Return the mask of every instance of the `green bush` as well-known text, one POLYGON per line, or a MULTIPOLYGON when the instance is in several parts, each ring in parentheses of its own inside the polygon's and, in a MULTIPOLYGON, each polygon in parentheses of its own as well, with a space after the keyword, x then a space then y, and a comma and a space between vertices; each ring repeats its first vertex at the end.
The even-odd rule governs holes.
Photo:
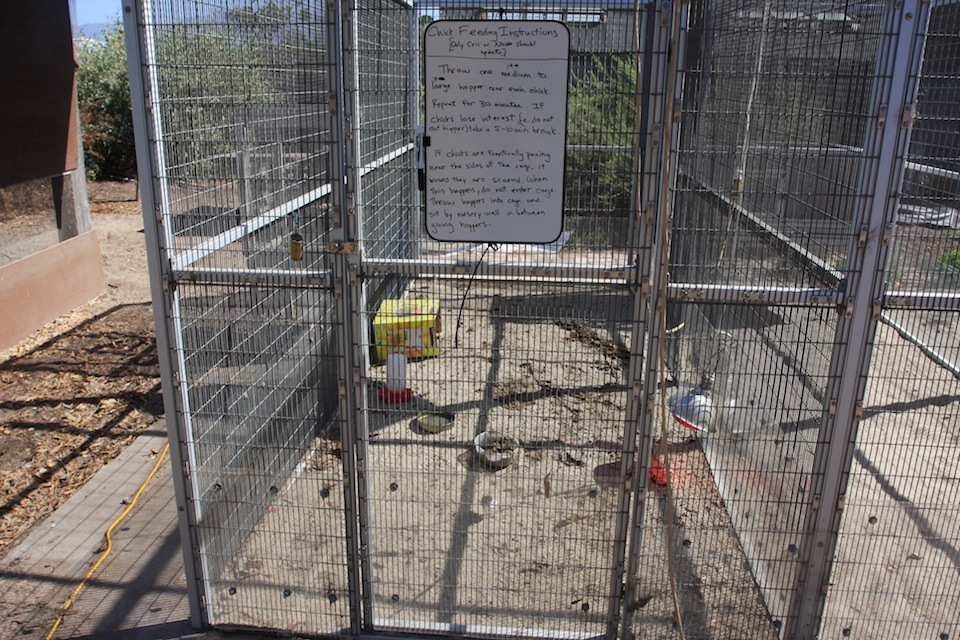
POLYGON ((85 161, 88 178, 93 180, 133 176, 136 172, 136 157, 124 37, 122 25, 118 20, 105 34, 105 43, 85 41, 77 43, 78 68, 76 78, 85 161))
POLYGON ((568 106, 568 143, 580 147, 567 155, 567 203, 581 215, 603 215, 626 216, 630 206, 634 169, 633 145, 635 141, 637 74, 633 56, 612 56, 608 58, 593 56, 581 61, 582 68, 573 71, 568 106))
POLYGON ((947 250, 940 258, 939 262, 944 265, 955 269, 960 270, 960 250, 947 250))

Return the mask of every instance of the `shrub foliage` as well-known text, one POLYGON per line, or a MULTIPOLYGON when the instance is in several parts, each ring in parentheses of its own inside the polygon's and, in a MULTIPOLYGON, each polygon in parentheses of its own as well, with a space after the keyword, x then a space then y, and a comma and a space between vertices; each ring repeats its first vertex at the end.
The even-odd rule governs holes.
POLYGON ((105 43, 87 41, 77 42, 77 56, 78 66, 76 78, 86 169, 89 178, 94 180, 133 176, 136 172, 136 157, 123 28, 119 20, 107 31, 105 43))

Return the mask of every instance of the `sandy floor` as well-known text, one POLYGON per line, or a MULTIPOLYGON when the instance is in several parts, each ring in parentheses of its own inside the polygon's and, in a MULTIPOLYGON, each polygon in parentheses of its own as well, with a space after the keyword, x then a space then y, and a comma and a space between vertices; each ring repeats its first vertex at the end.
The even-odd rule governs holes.
MULTIPOLYGON (((407 376, 415 398, 408 404, 388 404, 379 397, 387 369, 376 363, 363 376, 368 398, 360 415, 365 430, 358 443, 363 475, 360 492, 364 607, 378 629, 578 637, 602 635, 610 621, 611 581, 621 569, 624 536, 641 537, 634 629, 639 637, 679 637, 673 619, 672 573, 687 638, 775 638, 790 608, 802 545, 810 543, 803 532, 834 329, 829 309, 732 309, 686 314, 671 373, 682 391, 705 366, 718 372, 716 394, 724 409, 712 433, 696 435, 671 423, 669 437, 675 495, 673 564, 667 565, 667 499, 656 482, 642 503, 628 490, 632 469, 622 466, 627 389, 624 372, 629 346, 629 300, 614 287, 522 285, 475 281, 469 292, 451 281, 425 279, 412 283, 410 296, 440 299, 444 312, 441 356, 408 362, 407 376), (489 469, 477 458, 473 438, 489 430, 509 435, 519 444, 513 463, 501 470, 489 469), (449 412, 455 422, 439 434, 422 430, 418 417, 449 412), (623 514, 643 508, 637 528, 625 532, 623 514)), ((844 515, 837 565, 825 616, 828 634, 874 638, 911 636, 939 625, 948 636, 955 631, 958 515, 950 506, 957 500, 957 434, 933 425, 954 425, 960 401, 955 379, 889 328, 882 325, 844 515)), ((218 623, 324 633, 346 628, 350 621, 338 436, 319 439, 214 588, 218 623)), ((941 317, 935 346, 947 354, 953 347, 941 317)))
MULTIPOLYGON (((408 382, 415 395, 409 404, 386 404, 377 395, 385 380, 385 366, 375 364, 367 373, 366 437, 360 443, 364 472, 361 509, 367 530, 364 561, 371 580, 365 586, 373 619, 381 629, 488 632, 586 637, 603 634, 610 619, 611 582, 621 569, 626 522, 621 513, 633 506, 630 465, 622 465, 626 389, 624 368, 629 351, 629 299, 612 287, 524 287, 475 281, 467 297, 462 285, 427 279, 412 285, 412 296, 440 299, 444 312, 443 345, 441 356, 407 363, 408 382), (498 432, 514 438, 519 445, 512 463, 501 471, 488 468, 478 456, 472 442, 480 432, 498 432), (419 427, 418 415, 448 411, 456 421, 446 430, 434 434, 419 427), (465 304, 458 333, 455 325, 461 301, 465 304)), ((343 558, 339 441, 323 438, 280 494, 216 587, 218 624, 263 626, 307 632, 328 632, 348 625, 349 592, 343 558)), ((698 443, 687 430, 673 429, 670 448, 678 484, 674 527, 678 596, 692 637, 774 637, 773 628, 698 443)), ((666 555, 665 493, 655 485, 645 502, 641 571, 636 580, 642 603, 637 612, 637 630, 654 637, 675 637, 666 555)))

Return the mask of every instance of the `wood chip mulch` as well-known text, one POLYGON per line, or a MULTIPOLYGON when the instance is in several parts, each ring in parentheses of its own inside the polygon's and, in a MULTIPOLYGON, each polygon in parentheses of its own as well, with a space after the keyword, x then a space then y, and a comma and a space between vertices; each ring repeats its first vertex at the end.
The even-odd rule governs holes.
POLYGON ((80 489, 99 469, 123 450, 137 435, 156 423, 163 411, 151 308, 148 304, 120 305, 55 336, 27 351, 0 362, 0 557, 21 541, 27 533, 80 489))

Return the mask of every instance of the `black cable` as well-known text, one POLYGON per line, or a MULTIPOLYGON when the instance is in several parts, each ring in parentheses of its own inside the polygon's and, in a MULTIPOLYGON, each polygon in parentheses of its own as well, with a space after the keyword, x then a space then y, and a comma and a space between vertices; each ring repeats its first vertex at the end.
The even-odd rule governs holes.
POLYGON ((468 282, 467 287, 463 295, 458 313, 455 332, 455 348, 458 348, 459 344, 458 339, 463 309, 464 309, 466 299, 473 281, 486 254, 491 248, 496 251, 498 247, 496 244, 490 243, 484 250, 477 262, 468 282))

